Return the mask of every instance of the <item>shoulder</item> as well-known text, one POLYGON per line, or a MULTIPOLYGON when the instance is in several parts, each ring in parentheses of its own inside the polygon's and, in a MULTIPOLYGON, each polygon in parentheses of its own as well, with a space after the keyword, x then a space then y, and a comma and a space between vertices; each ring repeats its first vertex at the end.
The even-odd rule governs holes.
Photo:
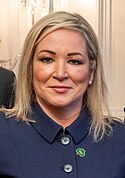
MULTIPOLYGON (((4 113, 0 112, 0 164, 4 166, 0 166, 0 178, 3 171, 5 175, 16 175, 16 172, 21 175, 22 173, 20 172, 22 172, 20 164, 21 164, 20 161, 18 153, 17 147, 14 136, 15 136, 13 132, 12 131, 11 126, 13 122, 17 122, 12 118, 7 118, 4 113), (14 171, 17 170, 19 171, 14 171)), ((17 175, 16 177, 18 177, 17 175)))
POLYGON ((2 148, 4 146, 2 145, 8 146, 13 144, 13 140, 10 126, 9 121, 9 120, 5 115, 4 113, 0 112, 0 144, 2 147, 0 148, 0 152, 2 148))
POLYGON ((5 137, 5 135, 9 137, 10 137, 10 136, 12 133, 12 127, 14 127, 14 124, 18 122, 15 117, 7 117, 4 112, 0 112, 0 138, 3 134, 5 137))
POLYGON ((0 112, 0 133, 3 134, 5 130, 8 130, 9 133, 9 118, 7 118, 5 114, 2 112, 0 112))
POLYGON ((8 73, 6 74, 11 73, 11 70, 8 69, 3 67, 0 67, 0 73, 8 73))
MULTIPOLYGON (((4 112, 0 111, 0 123, 1 123, 5 122, 6 120, 6 116, 4 112)), ((0 125, 1 125, 2 124, 0 124, 0 125)))
POLYGON ((14 135, 15 135, 17 131, 16 126, 17 121, 15 117, 10 117, 12 118, 7 117, 3 112, 0 112, 0 145, 4 143, 4 145, 9 145, 7 144, 11 145, 9 144, 14 144, 14 135))
POLYGON ((118 144, 122 146, 124 145, 124 150, 125 148, 125 123, 124 123, 117 121, 113 121, 112 131, 112 135, 114 143, 118 145, 118 144))
POLYGON ((15 73, 11 70, 1 67, 0 68, 0 76, 2 76, 4 78, 8 77, 9 78, 13 78, 11 79, 15 78, 15 73))
MULTIPOLYGON (((0 134, 2 134, 7 136, 8 137, 16 135, 19 131, 19 130, 22 131, 20 130, 24 131, 22 130, 26 128, 31 124, 26 124, 28 123, 21 121, 23 120, 19 120, 15 117, 17 116, 10 117, 7 117, 4 112, 0 112, 0 134)), ((0 136, 1 139, 1 135, 0 136)))
POLYGON ((115 132, 117 135, 117 132, 121 133, 125 133, 125 123, 123 122, 119 122, 121 121, 114 120, 112 125, 113 125, 114 134, 115 132))

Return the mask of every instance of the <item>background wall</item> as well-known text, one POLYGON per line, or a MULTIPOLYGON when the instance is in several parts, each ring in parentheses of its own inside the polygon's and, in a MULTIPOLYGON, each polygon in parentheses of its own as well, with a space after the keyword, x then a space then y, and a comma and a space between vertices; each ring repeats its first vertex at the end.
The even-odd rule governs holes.
POLYGON ((112 67, 112 91, 111 89, 112 95, 112 110, 116 111, 118 114, 122 116, 123 114, 124 113, 120 110, 125 106, 125 8, 124 10, 125 5, 125 1, 123 0, 113 0, 112 3, 112 67))
POLYGON ((13 69, 17 74, 18 70, 18 63, 20 59, 21 52, 25 37, 32 25, 43 16, 53 11, 63 10, 80 13, 85 18, 89 21, 98 36, 101 47, 103 58, 105 73, 109 90, 110 96, 110 107, 112 112, 123 119, 125 115, 123 112, 123 108, 125 105, 125 96, 124 92, 125 88, 125 84, 124 80, 125 74, 125 34, 124 36, 125 28, 125 9, 124 11, 125 4, 124 0, 77 0, 29 0, 25 1, 21 0, 0 0, 0 17, 1 21, 0 34, 0 65, 9 68, 13 69))

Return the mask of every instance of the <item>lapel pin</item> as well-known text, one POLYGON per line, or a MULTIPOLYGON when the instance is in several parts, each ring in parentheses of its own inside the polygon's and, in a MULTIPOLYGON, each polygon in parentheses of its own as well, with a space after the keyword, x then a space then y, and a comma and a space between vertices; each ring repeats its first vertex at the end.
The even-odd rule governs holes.
POLYGON ((84 148, 77 148, 76 151, 76 155, 81 156, 79 157, 84 157, 86 154, 86 152, 84 148))

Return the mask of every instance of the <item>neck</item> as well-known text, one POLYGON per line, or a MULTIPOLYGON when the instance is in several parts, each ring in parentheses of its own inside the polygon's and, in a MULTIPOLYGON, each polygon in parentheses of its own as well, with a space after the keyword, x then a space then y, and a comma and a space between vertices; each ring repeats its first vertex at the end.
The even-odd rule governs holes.
POLYGON ((67 127, 75 121, 79 115, 80 114, 80 110, 77 112, 69 112, 71 113, 67 112, 67 114, 65 110, 65 112, 56 113, 56 115, 54 112, 54 114, 51 118, 57 123, 62 126, 64 127, 62 128, 66 128, 67 127))
POLYGON ((49 106, 51 105, 47 106, 43 105, 40 103, 39 104, 45 113, 52 119, 57 123, 63 127, 64 128, 68 126, 74 122, 76 120, 80 113, 81 109, 81 105, 77 106, 79 105, 75 105, 73 108, 73 106, 65 107, 49 106))

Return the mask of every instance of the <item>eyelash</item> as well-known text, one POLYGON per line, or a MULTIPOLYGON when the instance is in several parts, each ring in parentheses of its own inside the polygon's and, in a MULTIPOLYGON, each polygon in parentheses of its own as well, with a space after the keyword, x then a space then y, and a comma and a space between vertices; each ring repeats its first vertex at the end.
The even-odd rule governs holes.
MULTIPOLYGON (((68 63, 72 65, 81 65, 83 63, 79 60, 72 59, 67 61, 69 62, 68 63)), ((43 63, 50 63, 54 62, 54 59, 47 57, 49 58, 45 57, 47 58, 42 58, 39 60, 43 63)))
POLYGON ((69 60, 68 63, 70 63, 72 65, 81 65, 82 63, 82 62, 78 60, 72 59, 73 60, 69 60))
POLYGON ((53 61, 53 59, 48 57, 49 58, 42 58, 39 60, 43 63, 52 63, 53 61))

